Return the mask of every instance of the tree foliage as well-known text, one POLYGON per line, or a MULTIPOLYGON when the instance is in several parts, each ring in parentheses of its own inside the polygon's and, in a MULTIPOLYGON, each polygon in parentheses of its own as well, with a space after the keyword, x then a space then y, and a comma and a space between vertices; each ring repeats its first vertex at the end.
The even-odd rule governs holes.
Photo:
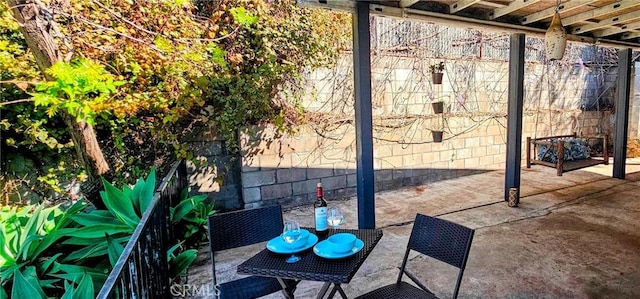
MULTIPOLYGON (((11 135, 12 141, 5 139, 4 146, 33 151, 37 145, 46 144, 38 150, 61 154, 69 137, 54 112, 64 109, 76 117, 94 122, 105 155, 121 180, 137 177, 141 169, 177 157, 192 157, 190 149, 182 142, 195 127, 213 127, 233 150, 237 150, 237 130, 247 125, 266 122, 278 124, 283 130, 300 120, 302 110, 298 105, 304 71, 333 63, 338 51, 348 46, 351 16, 297 7, 293 0, 271 0, 165 1, 89 0, 71 2, 66 6, 49 7, 59 31, 58 39, 62 56, 69 58, 69 62, 58 64, 49 71, 57 80, 40 84, 37 89, 16 84, 2 84, 3 102, 27 98, 26 90, 32 95, 38 106, 30 102, 1 106, 3 136, 11 135), (47 133, 36 138, 28 128, 38 126, 47 133)), ((3 81, 41 81, 23 40, 4 3, 0 1, 0 49, 11 49, 0 53, 0 68, 12 67, 9 73, 3 72, 3 81)))

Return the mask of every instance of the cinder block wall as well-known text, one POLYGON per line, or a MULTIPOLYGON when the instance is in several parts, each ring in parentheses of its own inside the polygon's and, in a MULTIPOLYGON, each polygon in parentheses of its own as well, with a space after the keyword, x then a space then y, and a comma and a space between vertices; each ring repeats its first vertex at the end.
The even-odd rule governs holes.
MULTIPOLYGON (((376 190, 386 190, 501 169, 505 167, 508 63, 502 60, 490 60, 479 57, 432 58, 399 56, 377 52, 372 57, 372 98, 374 122, 374 162, 376 190), (445 63, 443 84, 435 86, 432 82, 428 66, 441 61, 445 63), (432 101, 444 101, 445 114, 434 115, 431 105, 432 101), (444 142, 433 143, 431 130, 444 130, 444 142)), ((302 104, 309 112, 306 124, 298 128, 296 133, 279 135, 272 126, 250 127, 241 136, 240 178, 242 195, 236 206, 253 207, 276 202, 288 205, 310 205, 315 197, 315 186, 318 181, 323 183, 327 200, 350 197, 356 194, 353 77, 352 56, 344 55, 333 68, 314 71, 307 76, 308 82, 302 104)), ((605 102, 612 100, 616 75, 615 68, 593 70, 581 64, 545 64, 527 60, 525 67, 525 85, 523 138, 576 133, 586 135, 612 134, 612 118, 609 111, 584 111, 581 107, 596 100, 605 102)), ((573 56, 580 52, 576 45, 571 45, 573 56)))
POLYGON ((231 210, 244 207, 241 199, 242 194, 240 160, 237 156, 231 155, 227 149, 226 142, 219 137, 214 130, 205 130, 196 134, 184 144, 192 149, 196 158, 192 161, 187 161, 187 173, 189 180, 190 190, 193 195, 198 194, 207 194, 209 199, 217 209, 231 210))
MULTIPOLYGON (((245 207, 254 207, 275 202, 290 206, 311 204, 315 198, 315 184, 322 181, 325 191, 325 197, 329 200, 347 198, 356 194, 355 155, 355 131, 353 125, 346 124, 340 128, 340 139, 320 136, 312 125, 301 126, 296 134, 276 136, 274 127, 253 127, 248 134, 243 134, 242 189, 245 207), (253 155, 247 155, 248 151, 254 151, 253 155)), ((503 119, 489 121, 466 133, 455 136, 446 136, 442 143, 433 143, 429 130, 399 129, 388 132, 374 132, 374 165, 376 190, 387 190, 416 185, 501 169, 505 168, 506 133, 503 119), (413 133, 413 143, 402 143, 386 141, 380 137, 403 137, 413 133)), ((587 112, 581 115, 584 120, 583 132, 593 132, 599 125, 603 116, 607 118, 609 113, 587 112)), ((523 133, 523 152, 525 136, 545 136, 546 133, 535 135, 534 131, 550 131, 545 127, 535 126, 533 117, 529 116, 524 118, 523 133)), ((558 124, 554 132, 571 132, 572 123, 558 124)), ((558 119, 574 119, 574 115, 566 114, 558 119)), ((464 123, 462 119, 455 120, 464 123)))

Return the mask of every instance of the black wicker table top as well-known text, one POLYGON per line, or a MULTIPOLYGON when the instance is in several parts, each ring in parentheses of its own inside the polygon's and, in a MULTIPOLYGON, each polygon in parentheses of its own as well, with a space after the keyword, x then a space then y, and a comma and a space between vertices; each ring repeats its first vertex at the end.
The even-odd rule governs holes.
MULTIPOLYGON (((345 232, 354 234, 363 241, 364 245, 363 249, 354 255, 345 258, 337 259, 328 259, 317 256, 313 251, 313 247, 302 252, 296 253, 296 255, 301 256, 301 260, 295 263, 288 263, 284 260, 291 254, 279 254, 271 252, 266 248, 255 255, 238 266, 237 271, 240 274, 252 275, 301 280, 317 281, 337 283, 348 283, 352 278, 381 238, 383 234, 381 229, 362 229, 354 230, 344 229, 332 230, 331 228, 329 235, 338 232, 345 232)), ((314 233, 313 229, 308 230, 314 233)))

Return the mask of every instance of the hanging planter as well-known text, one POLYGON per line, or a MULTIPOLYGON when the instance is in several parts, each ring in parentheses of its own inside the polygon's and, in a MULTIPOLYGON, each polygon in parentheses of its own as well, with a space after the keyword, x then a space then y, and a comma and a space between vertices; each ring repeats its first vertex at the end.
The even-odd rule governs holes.
POLYGON ((545 34, 545 50, 547 59, 552 60, 562 60, 565 50, 567 41, 567 34, 562 24, 560 16, 558 12, 556 12, 553 17, 552 21, 548 29, 545 34))
POLYGON ((442 62, 428 66, 432 76, 432 80, 433 84, 442 84, 444 66, 444 62, 440 61, 442 62))
POLYGON ((443 73, 432 73, 432 83, 435 84, 442 84, 443 77, 443 73))
POLYGON ((441 101, 437 101, 439 102, 431 102, 432 108, 435 114, 442 114, 444 110, 444 103, 441 101))
POLYGON ((431 134, 432 132, 433 141, 436 143, 441 143, 443 138, 443 131, 433 131, 432 129, 431 134))

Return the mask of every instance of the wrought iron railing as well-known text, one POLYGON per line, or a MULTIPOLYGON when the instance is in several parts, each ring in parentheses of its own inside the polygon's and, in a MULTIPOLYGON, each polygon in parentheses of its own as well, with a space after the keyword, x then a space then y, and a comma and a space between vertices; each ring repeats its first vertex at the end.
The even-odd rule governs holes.
POLYGON ((103 285, 97 297, 101 299, 114 298, 133 298, 137 299, 152 298, 171 298, 169 290, 169 272, 167 258, 167 251, 172 244, 173 234, 170 218, 170 207, 178 203, 181 192, 187 185, 186 166, 184 161, 179 161, 173 164, 169 172, 164 178, 154 194, 151 204, 144 213, 137 227, 119 259, 103 285))

